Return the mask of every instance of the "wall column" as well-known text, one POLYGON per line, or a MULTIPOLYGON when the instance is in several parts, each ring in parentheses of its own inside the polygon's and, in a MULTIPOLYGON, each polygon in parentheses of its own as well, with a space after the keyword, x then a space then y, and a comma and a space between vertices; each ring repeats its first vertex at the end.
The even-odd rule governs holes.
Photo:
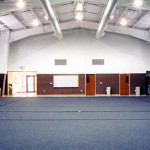
POLYGON ((6 74, 7 72, 8 57, 9 55, 9 46, 10 32, 9 30, 5 31, 2 31, 0 35, 0 74, 6 74))

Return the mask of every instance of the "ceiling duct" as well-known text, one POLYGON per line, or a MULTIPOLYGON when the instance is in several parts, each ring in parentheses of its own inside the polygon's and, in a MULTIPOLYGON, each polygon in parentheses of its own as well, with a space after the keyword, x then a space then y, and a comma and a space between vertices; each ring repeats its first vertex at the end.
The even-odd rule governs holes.
POLYGON ((52 28, 53 28, 56 35, 58 39, 63 39, 63 37, 62 32, 56 17, 54 12, 52 8, 49 0, 40 0, 43 8, 46 14, 49 18, 50 23, 51 21, 52 28))

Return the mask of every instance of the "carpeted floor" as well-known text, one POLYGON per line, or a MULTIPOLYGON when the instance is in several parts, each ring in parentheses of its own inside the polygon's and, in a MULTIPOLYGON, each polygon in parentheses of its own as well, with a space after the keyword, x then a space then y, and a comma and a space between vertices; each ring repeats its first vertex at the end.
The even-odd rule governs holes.
POLYGON ((31 98, 0 98, 0 150, 149 150, 150 148, 150 97, 145 97, 62 97, 47 97, 39 98, 41 97, 31 98))

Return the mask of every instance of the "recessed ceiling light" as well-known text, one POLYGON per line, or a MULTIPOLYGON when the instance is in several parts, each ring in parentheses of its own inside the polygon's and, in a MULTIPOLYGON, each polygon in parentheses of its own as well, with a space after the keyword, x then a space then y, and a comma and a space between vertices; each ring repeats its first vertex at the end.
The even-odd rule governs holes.
POLYGON ((32 23, 33 26, 35 27, 39 26, 40 23, 38 19, 34 19, 32 23))
POLYGON ((75 19, 79 21, 83 20, 83 13, 81 12, 77 12, 79 13, 76 13, 75 19))
POLYGON ((122 18, 120 22, 121 25, 126 26, 127 24, 127 19, 126 18, 122 18))
POLYGON ((25 7, 25 3, 24 0, 18 0, 16 4, 17 6, 17 7, 21 8, 21 9, 25 7))
POLYGON ((143 1, 145 0, 134 0, 133 2, 133 6, 137 8, 139 8, 143 5, 143 1))

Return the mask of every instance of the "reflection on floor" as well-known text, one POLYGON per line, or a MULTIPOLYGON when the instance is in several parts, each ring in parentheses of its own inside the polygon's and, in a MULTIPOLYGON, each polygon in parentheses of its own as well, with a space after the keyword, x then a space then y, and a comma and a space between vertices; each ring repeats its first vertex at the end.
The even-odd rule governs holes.
POLYGON ((11 96, 9 97, 36 97, 36 93, 15 93, 11 96))

